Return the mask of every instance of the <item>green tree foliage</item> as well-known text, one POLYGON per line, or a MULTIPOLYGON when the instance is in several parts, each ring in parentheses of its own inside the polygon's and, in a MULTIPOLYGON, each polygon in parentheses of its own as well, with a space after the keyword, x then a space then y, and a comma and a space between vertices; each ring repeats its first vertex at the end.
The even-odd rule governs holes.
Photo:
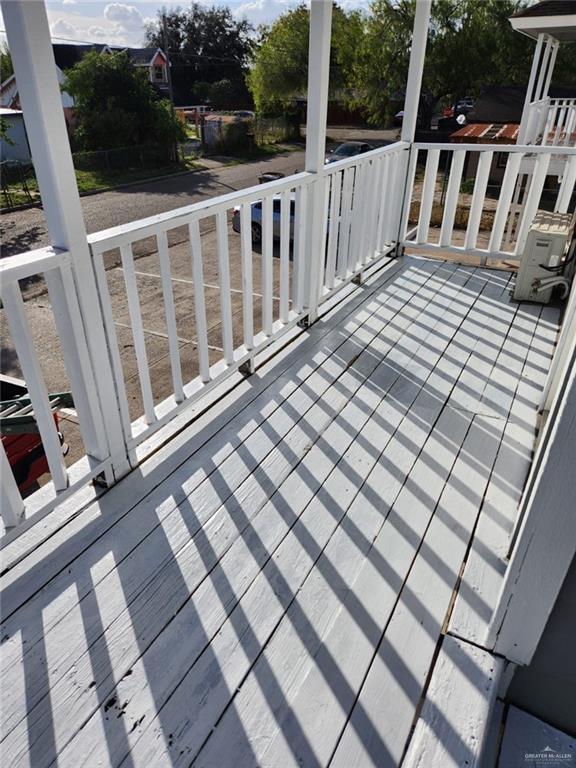
POLYGON ((237 20, 228 7, 206 7, 195 1, 186 9, 162 10, 158 12, 155 20, 146 26, 146 41, 148 45, 161 48, 168 53, 171 63, 171 71, 175 102, 179 104, 189 104, 203 101, 206 96, 206 90, 195 86, 199 84, 211 84, 226 80, 232 82, 239 106, 245 106, 250 99, 245 84, 245 77, 253 44, 252 33, 254 28, 245 20, 237 20))
MULTIPOLYGON (((420 108, 425 121, 430 118, 435 105, 442 96, 450 96, 455 99, 465 95, 477 95, 483 87, 495 84, 526 84, 534 47, 530 40, 514 31, 509 22, 509 17, 526 3, 517 0, 434 0, 422 87, 424 98, 420 108)), ((415 4, 414 0, 374 0, 367 18, 364 42, 357 60, 355 84, 359 100, 366 105, 372 122, 378 123, 388 120, 395 109, 402 103, 408 68, 415 4)))
POLYGON ((6 43, 2 44, 4 45, 0 45, 0 82, 2 82, 13 74, 13 67, 10 52, 6 43))
MULTIPOLYGON (((296 97, 306 94, 308 71, 309 11, 304 3, 282 15, 271 26, 260 28, 260 37, 252 66, 247 79, 257 110, 264 113, 282 110, 296 97)), ((333 10, 330 73, 330 89, 333 94, 337 93, 346 100, 349 95, 347 91, 351 83, 358 46, 362 42, 364 22, 363 17, 358 11, 346 12, 335 4, 333 10)))
MULTIPOLYGON (((513 30, 508 18, 527 4, 525 0, 434 0, 422 87, 421 117, 426 124, 440 99, 476 95, 487 85, 527 85, 534 48, 533 41, 513 30)), ((334 5, 330 80, 332 93, 338 92, 349 105, 362 108, 372 124, 387 124, 394 112, 402 107, 407 76, 416 0, 373 0, 367 14, 347 13, 334 5)), ((277 111, 283 104, 306 91, 307 73, 309 14, 304 4, 282 15, 271 27, 263 30, 247 81, 259 111, 277 111)), ((556 84, 572 84, 576 75, 576 45, 561 45, 553 78, 556 84)))
POLYGON ((106 54, 90 52, 72 68, 66 71, 63 87, 74 99, 76 123, 75 140, 80 148, 87 150, 107 149, 144 144, 172 144, 185 138, 184 128, 174 113, 169 102, 159 98, 149 82, 146 73, 132 65, 126 52, 106 54))

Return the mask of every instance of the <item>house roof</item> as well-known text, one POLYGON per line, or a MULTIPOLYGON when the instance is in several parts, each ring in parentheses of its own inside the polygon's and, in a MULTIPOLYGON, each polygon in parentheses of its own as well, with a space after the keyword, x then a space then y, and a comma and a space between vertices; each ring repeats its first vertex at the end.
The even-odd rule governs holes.
MULTIPOLYGON (((525 86, 489 86, 482 91, 467 116, 468 123, 520 123, 522 116, 526 92, 525 86)), ((550 98, 576 98, 576 86, 552 87, 549 91, 550 98)))
POLYGON ((461 143, 504 143, 508 144, 517 142, 519 127, 518 123, 508 123, 504 124, 496 123, 489 124, 483 123, 470 123, 451 134, 450 140, 461 143))
POLYGON ((82 45, 68 44, 57 44, 52 44, 56 65, 62 70, 68 69, 72 67, 77 63, 88 53, 94 51, 101 53, 107 46, 103 44, 82 45))
POLYGON ((526 88, 522 86, 492 86, 484 89, 476 100, 474 106, 467 115, 468 123, 520 123, 525 99, 526 88))
POLYGON ((527 7, 513 14, 512 18, 540 17, 545 16, 551 16, 571 14, 576 14, 576 0, 541 0, 543 1, 527 7))
POLYGON ((547 34, 561 42, 576 42, 576 0, 543 0, 519 11, 510 18, 511 26, 516 30, 536 40, 541 33, 547 34))
POLYGON ((71 44, 53 44, 53 49, 56 63, 59 68, 63 70, 70 68, 82 59, 88 52, 95 51, 100 53, 106 50, 115 52, 127 50, 130 59, 135 66, 149 65, 160 48, 113 48, 104 44, 79 45, 71 44))

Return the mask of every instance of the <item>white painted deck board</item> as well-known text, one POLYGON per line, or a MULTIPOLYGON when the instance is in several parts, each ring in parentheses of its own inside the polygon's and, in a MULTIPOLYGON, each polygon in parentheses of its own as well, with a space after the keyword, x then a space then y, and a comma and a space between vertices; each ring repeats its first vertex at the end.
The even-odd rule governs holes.
MULTIPOLYGON (((14 765, 92 765, 218 765, 320 765, 337 764, 370 681, 380 679, 377 650, 397 641, 418 658, 411 672, 409 704, 397 706, 397 735, 389 750, 393 760, 401 755, 446 613, 446 606, 477 520, 485 487, 494 500, 518 485, 517 476, 509 477, 505 449, 516 450, 519 429, 525 447, 534 436, 534 411, 558 318, 546 307, 538 317, 508 300, 509 274, 407 257, 324 318, 301 340, 224 398, 225 410, 208 413, 143 466, 29 554, 22 549, 1 581, 3 613, 1 660, 6 702, 2 708, 4 743, 14 765), (423 588, 432 590, 423 627, 415 618, 423 588)), ((367 736, 355 765, 371 765, 372 746, 367 736)))
POLYGON ((468 557, 449 625, 449 631, 458 637, 482 645, 499 593, 507 562, 507 555, 515 524, 518 507, 529 471, 534 449, 534 438, 538 422, 539 397, 545 385, 546 375, 554 350, 558 317, 556 309, 534 305, 522 305, 517 315, 516 327, 511 330, 503 347, 502 367, 518 370, 522 364, 515 381, 506 370, 506 393, 492 382, 485 392, 485 400, 498 401, 498 413, 509 418, 482 507, 482 511, 468 557), (513 346, 506 342, 514 338, 513 346))
POLYGON ((481 649, 446 635, 443 641, 421 712, 411 739, 408 751, 402 763, 402 768, 479 768, 490 763, 485 762, 490 732, 489 726, 496 710, 498 687, 505 665, 503 660, 481 649))

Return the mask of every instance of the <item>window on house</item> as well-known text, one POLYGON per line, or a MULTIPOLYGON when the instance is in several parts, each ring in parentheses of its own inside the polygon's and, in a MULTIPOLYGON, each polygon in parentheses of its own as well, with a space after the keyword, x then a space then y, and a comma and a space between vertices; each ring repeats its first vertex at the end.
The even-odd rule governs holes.
POLYGON ((154 79, 157 81, 164 81, 165 78, 164 73, 164 68, 161 66, 155 66, 154 69, 154 79))

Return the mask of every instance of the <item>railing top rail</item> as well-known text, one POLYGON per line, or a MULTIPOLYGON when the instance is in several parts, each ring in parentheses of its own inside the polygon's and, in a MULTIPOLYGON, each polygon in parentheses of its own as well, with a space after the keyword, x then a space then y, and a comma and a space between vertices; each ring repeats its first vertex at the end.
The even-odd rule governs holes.
MULTIPOLYGON (((114 227, 89 235, 87 239, 95 253, 100 253, 123 244, 187 224, 195 218, 201 218, 243 203, 260 199, 266 196, 277 194, 289 189, 311 183, 316 178, 314 174, 302 172, 284 178, 229 193, 143 219, 114 227)), ((347 167, 368 162, 374 157, 409 148, 409 142, 396 142, 395 143, 374 149, 369 152, 339 161, 324 167, 323 172, 329 175, 347 167)))
POLYGON ((376 148, 360 155, 357 155, 330 163, 324 166, 324 170, 326 174, 331 174, 351 166, 365 163, 376 157, 409 148, 410 142, 399 141, 391 144, 376 148))
POLYGON ((423 143, 414 143, 414 148, 418 150, 445 150, 454 151, 458 150, 484 152, 500 152, 534 154, 549 154, 572 155, 576 155, 576 147, 571 147, 559 145, 525 145, 503 144, 476 144, 454 143, 445 143, 425 142, 423 143))
POLYGON ((544 98, 530 102, 530 107, 533 107, 548 103, 553 100, 550 99, 550 97, 542 97, 544 98))
POLYGON ((115 247, 190 223, 194 219, 199 219, 243 203, 261 199, 267 196, 277 194, 292 188, 308 184, 314 179, 314 174, 302 172, 290 176, 211 198, 163 213, 117 226, 88 235, 88 241, 94 252, 101 253, 115 247))
POLYGON ((48 247, 24 252, 3 258, 0 262, 0 282, 4 285, 42 273, 70 263, 70 256, 69 251, 48 247))

